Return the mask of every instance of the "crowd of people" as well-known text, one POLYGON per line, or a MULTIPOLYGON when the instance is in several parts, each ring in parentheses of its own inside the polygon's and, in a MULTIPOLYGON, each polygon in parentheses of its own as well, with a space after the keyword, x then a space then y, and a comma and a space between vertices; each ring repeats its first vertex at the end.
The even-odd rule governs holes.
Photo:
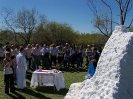
POLYGON ((39 43, 41 44, 28 44, 27 46, 23 44, 19 45, 9 44, 9 42, 8 41, 4 47, 0 42, 0 61, 2 61, 4 68, 4 77, 5 89, 5 93, 9 93, 9 79, 10 81, 10 91, 13 92, 15 91, 14 84, 14 80, 16 77, 17 83, 17 87, 18 89, 22 89, 26 87, 26 70, 29 69, 33 70, 39 69, 40 66, 43 66, 40 68, 45 69, 52 69, 53 67, 58 65, 63 66, 67 69, 69 70, 71 68, 76 68, 78 71, 83 65, 83 59, 85 55, 86 57, 86 61, 85 66, 87 66, 88 67, 90 62, 92 62, 94 66, 95 70, 96 69, 97 63, 100 55, 102 51, 101 47, 99 47, 97 48, 94 44, 90 45, 89 46, 88 44, 86 49, 82 46, 84 45, 79 46, 75 45, 74 44, 70 45, 67 43, 64 45, 60 44, 56 46, 55 44, 50 44, 52 45, 48 46, 45 44, 39 43))

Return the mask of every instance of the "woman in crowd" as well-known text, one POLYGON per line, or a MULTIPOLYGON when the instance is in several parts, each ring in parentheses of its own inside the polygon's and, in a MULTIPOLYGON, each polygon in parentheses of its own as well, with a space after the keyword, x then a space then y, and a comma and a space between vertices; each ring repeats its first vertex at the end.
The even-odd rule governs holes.
POLYGON ((11 53, 6 51, 5 53, 5 57, 3 61, 4 67, 4 77, 5 81, 4 79, 5 83, 5 93, 8 94, 9 94, 9 83, 10 85, 10 92, 15 92, 14 82, 13 75, 13 71, 11 66, 14 65, 12 66, 16 66, 15 62, 12 60, 11 59, 11 53))

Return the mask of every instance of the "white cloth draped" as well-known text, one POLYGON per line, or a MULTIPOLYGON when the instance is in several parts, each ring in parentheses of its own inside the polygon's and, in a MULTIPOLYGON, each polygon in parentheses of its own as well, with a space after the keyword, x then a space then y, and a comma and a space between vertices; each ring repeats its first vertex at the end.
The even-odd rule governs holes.
POLYGON ((16 57, 17 66, 16 70, 17 82, 17 88, 20 89, 24 89, 22 88, 26 87, 26 75, 27 65, 25 57, 23 54, 19 53, 16 57))
POLYGON ((58 73, 54 73, 48 72, 49 73, 45 72, 38 72, 34 71, 32 74, 31 82, 30 86, 32 87, 33 85, 34 87, 38 86, 38 81, 39 83, 39 85, 42 86, 54 86, 55 85, 58 92, 61 88, 65 88, 64 79, 62 72, 60 70, 58 73))

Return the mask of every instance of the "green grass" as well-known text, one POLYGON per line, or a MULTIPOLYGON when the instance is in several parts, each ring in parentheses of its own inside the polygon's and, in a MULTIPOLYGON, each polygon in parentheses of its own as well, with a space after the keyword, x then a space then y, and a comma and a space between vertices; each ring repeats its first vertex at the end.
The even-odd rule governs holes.
MULTIPOLYGON (((55 89, 52 87, 41 87, 33 88, 35 87, 30 87, 30 82, 32 74, 32 71, 28 70, 27 73, 27 88, 25 89, 26 90, 20 91, 16 89, 16 92, 15 93, 11 93, 8 95, 4 93, 4 82, 3 67, 1 63, 0 64, 0 99, 63 99, 68 91, 70 86, 72 83, 81 82, 84 80, 84 77, 87 72, 87 70, 83 68, 79 71, 75 71, 74 69, 69 70, 69 71, 64 68, 61 68, 61 70, 63 73, 65 81, 65 89, 61 89, 60 91, 53 90, 55 89)), ((16 85, 15 86, 16 88, 16 85)))

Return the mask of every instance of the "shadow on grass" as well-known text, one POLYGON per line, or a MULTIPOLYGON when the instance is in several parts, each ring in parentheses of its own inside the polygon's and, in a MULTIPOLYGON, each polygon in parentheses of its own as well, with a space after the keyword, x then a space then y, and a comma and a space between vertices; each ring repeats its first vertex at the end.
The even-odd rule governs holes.
POLYGON ((12 94, 9 94, 9 96, 13 99, 26 99, 26 97, 25 97, 20 94, 16 92, 12 94), (14 95, 13 96, 13 94, 14 94, 14 95), (17 96, 14 96, 15 95, 17 96))
POLYGON ((52 99, 45 96, 39 92, 36 92, 29 88, 27 88, 22 91, 20 92, 23 93, 28 94, 28 97, 30 95, 36 97, 36 98, 45 99, 52 99))
POLYGON ((64 88, 65 89, 60 89, 58 92, 55 88, 54 90, 54 87, 43 86, 45 87, 41 86, 43 87, 37 87, 36 90, 37 91, 51 94, 56 94, 65 96, 68 91, 68 89, 64 88))
POLYGON ((32 75, 32 71, 27 71, 26 74, 26 80, 27 78, 30 82, 32 75))
POLYGON ((60 68, 60 71, 65 72, 69 72, 73 73, 74 72, 86 72, 87 70, 88 69, 81 68, 78 70, 75 68, 65 69, 67 68, 60 68))

